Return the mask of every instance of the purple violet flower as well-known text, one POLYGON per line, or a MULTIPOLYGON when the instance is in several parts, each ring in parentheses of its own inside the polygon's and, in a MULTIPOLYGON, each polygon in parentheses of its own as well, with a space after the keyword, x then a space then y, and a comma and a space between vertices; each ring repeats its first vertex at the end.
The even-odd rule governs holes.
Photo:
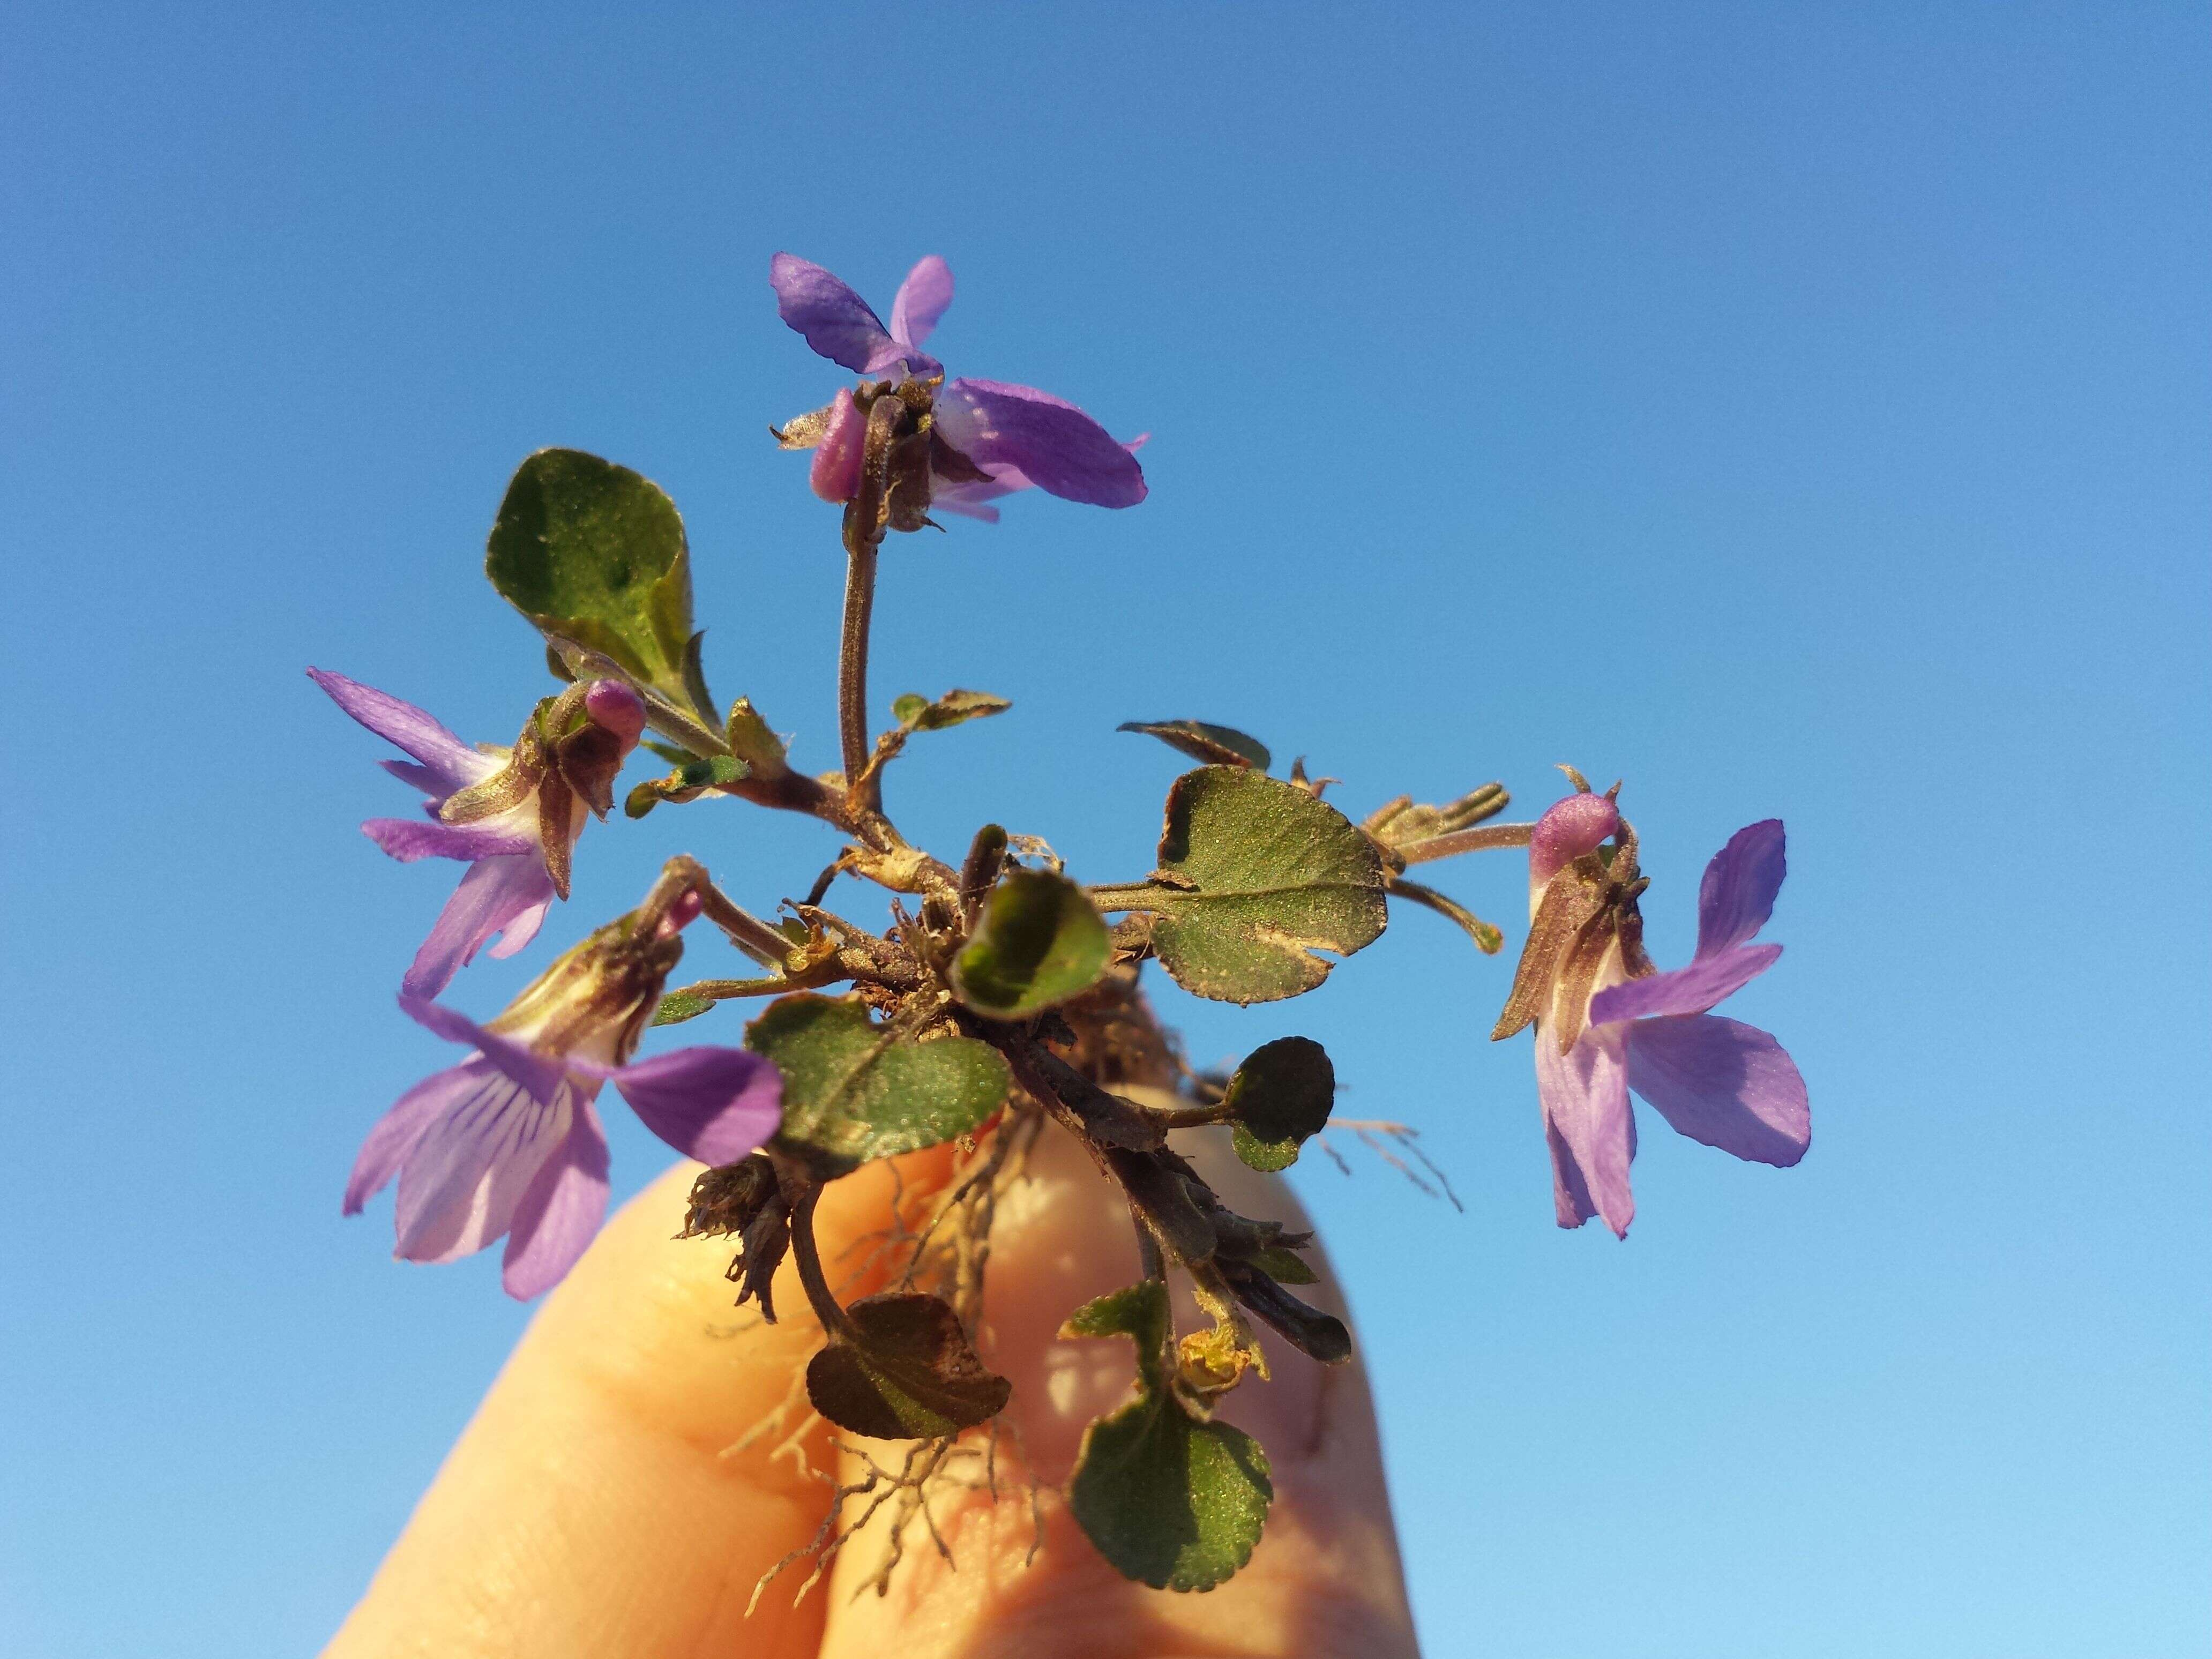
POLYGON ((451 1008, 402 993, 401 1008, 427 1028, 476 1052, 406 1091, 368 1133, 345 1188, 343 1212, 352 1216, 397 1175, 396 1256, 416 1261, 447 1262, 507 1237, 501 1282, 509 1295, 528 1300, 559 1282, 595 1236, 608 1203, 609 1148, 593 1102, 610 1079, 647 1127, 681 1153, 713 1166, 737 1163, 755 1151, 780 1127, 781 1076, 770 1060, 740 1048, 693 1046, 636 1062, 628 1060, 658 1001, 668 968, 682 952, 678 931, 700 911, 696 894, 686 894, 659 919, 623 918, 569 951, 494 1019, 482 1025, 451 1008))
MULTIPOLYGON (((933 389, 928 502, 951 512, 995 523, 997 498, 1032 486, 1071 501, 1111 507, 1130 507, 1145 499, 1146 486, 1133 453, 1146 440, 1122 444, 1077 406, 1029 386, 964 378, 943 382, 943 365, 921 349, 953 298, 952 274, 940 256, 927 256, 913 268, 895 298, 889 329, 853 289, 823 267, 781 252, 771 261, 771 278, 782 318, 819 355, 864 376, 923 382, 933 389)), ((851 501, 860 487, 866 415, 851 391, 841 391, 830 406, 793 421, 778 434, 785 447, 816 449, 809 481, 817 495, 834 502, 851 501)))
POLYGON ((470 866, 403 979, 403 992, 415 998, 434 998, 489 940, 495 957, 513 956, 534 937, 554 896, 567 896, 573 849, 590 812, 603 817, 611 805, 611 780, 644 729, 645 708, 635 690, 614 680, 594 681, 540 703, 514 749, 470 746, 423 709, 340 675, 311 667, 309 676, 349 715, 413 757, 380 762, 388 772, 424 793, 427 818, 373 818, 362 830, 392 857, 404 861, 437 856, 465 861, 470 866))
POLYGON ((1785 1168, 1800 1161, 1810 1141, 1807 1088, 1793 1060, 1769 1033, 1708 1012, 1773 963, 1783 947, 1750 942, 1769 918, 1785 872, 1784 824, 1767 819, 1738 831, 1709 864, 1700 889, 1698 945, 1689 965, 1662 973, 1643 952, 1634 842, 1610 797, 1583 793, 1558 802, 1540 818, 1531 837, 1531 941, 1498 1034, 1534 1018, 1539 1097, 1553 1162, 1558 1224, 1572 1229, 1596 1215, 1623 1238, 1635 1213, 1629 1171, 1636 1147, 1632 1090, 1684 1135, 1742 1158, 1785 1168), (1609 865, 1599 854, 1608 837, 1619 838, 1609 865))

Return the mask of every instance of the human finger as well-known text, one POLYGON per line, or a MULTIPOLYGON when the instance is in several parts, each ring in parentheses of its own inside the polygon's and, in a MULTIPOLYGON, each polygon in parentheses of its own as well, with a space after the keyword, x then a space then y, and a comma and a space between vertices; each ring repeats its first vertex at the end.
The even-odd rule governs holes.
MULTIPOLYGON (((828 1492, 811 1474, 830 1455, 802 1407, 779 1418, 820 1334, 788 1260, 774 1284, 781 1322, 769 1326, 734 1308, 723 1244, 673 1240, 697 1164, 672 1170, 616 1216, 538 1313, 357 1607, 327 1650, 328 1659, 420 1654, 460 1659, 528 1654, 532 1659, 666 1659, 742 1651, 762 1659, 811 1659, 824 1616, 822 1601, 768 1596, 749 1622, 744 1615, 756 1581, 783 1556, 814 1536, 828 1492), (784 1456, 771 1455, 784 1429, 797 1431, 784 1456), (732 1448, 766 1425, 742 1452, 732 1448)), ((924 1153, 892 1167, 877 1163, 827 1188, 816 1218, 826 1254, 836 1256, 890 1216, 895 1190, 918 1196, 942 1176, 946 1153, 924 1153)))

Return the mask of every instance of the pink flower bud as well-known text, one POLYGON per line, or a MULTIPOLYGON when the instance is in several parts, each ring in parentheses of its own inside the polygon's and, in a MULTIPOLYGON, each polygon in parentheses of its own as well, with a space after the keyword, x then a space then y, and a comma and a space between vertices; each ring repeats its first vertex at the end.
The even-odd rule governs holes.
POLYGON ((696 890, 687 889, 677 896, 659 923, 658 931, 662 937, 673 936, 701 915, 703 906, 702 897, 696 890))
POLYGON ((625 753, 636 743, 646 725, 646 711, 642 701, 633 689, 620 681, 603 679, 592 682, 585 696, 586 715, 595 724, 617 736, 625 753))
POLYGON ((1579 792, 1559 801, 1545 811, 1534 829, 1530 844, 1530 875, 1532 891, 1540 890, 1554 874, 1577 858, 1592 852, 1619 830, 1620 819, 1614 802, 1607 796, 1579 792))

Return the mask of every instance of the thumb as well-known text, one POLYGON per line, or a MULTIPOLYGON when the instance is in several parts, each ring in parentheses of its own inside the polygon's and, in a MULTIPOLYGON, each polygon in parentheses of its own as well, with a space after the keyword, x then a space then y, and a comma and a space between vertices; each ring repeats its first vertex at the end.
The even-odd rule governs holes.
MULTIPOLYGON (((330 1659, 404 1654, 625 1659, 742 1651, 763 1659, 810 1659, 817 1650, 824 1602, 768 1595, 750 1621, 744 1615, 756 1580, 815 1534, 829 1490, 808 1472, 831 1458, 817 1422, 785 1456, 771 1457, 781 1426, 733 1455, 731 1448, 782 1407, 821 1334, 787 1260, 774 1285, 781 1322, 769 1326, 734 1308, 726 1243, 673 1240, 697 1164, 675 1169, 619 1212, 540 1310, 353 1614, 327 1650, 330 1659)), ((817 1231, 830 1261, 888 1219, 895 1193, 926 1191, 941 1180, 945 1155, 921 1153, 898 1171, 878 1163, 829 1187, 817 1212, 817 1231)))

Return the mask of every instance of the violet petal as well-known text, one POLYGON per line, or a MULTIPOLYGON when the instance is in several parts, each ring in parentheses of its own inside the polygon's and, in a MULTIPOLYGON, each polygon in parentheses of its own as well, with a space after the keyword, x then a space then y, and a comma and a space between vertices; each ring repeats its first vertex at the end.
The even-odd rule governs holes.
POLYGON ((1770 818, 1738 830, 1709 863, 1700 884, 1698 939, 1695 954, 1699 958, 1750 940, 1768 921, 1786 872, 1784 829, 1781 820, 1770 818))
POLYGON ((617 1088, 647 1127, 680 1152, 712 1166, 736 1163, 757 1150, 780 1127, 781 1076, 775 1064, 759 1054, 727 1047, 694 1046, 628 1065, 612 1073, 617 1088))
POLYGON ((878 317, 855 291, 823 267, 785 252, 777 252, 771 260, 771 284, 777 295, 779 314, 787 325, 802 334, 814 352, 856 373, 871 373, 884 349, 899 349, 878 317))
MULTIPOLYGON (((454 1008, 404 993, 398 1000, 403 1012, 427 1029, 447 1040, 471 1047, 493 1066, 534 1096, 549 1099, 561 1087, 568 1069, 561 1060, 488 1030, 454 1008)), ((598 1084, 592 1083, 589 1091, 596 1095, 598 1084)))
POLYGON ((1538 1089, 1553 1160, 1557 1218, 1561 1227, 1577 1227, 1595 1213, 1620 1237, 1624 1237, 1635 1213, 1629 1170, 1634 1147, 1626 1064, 1618 1036, 1601 1030, 1587 1031, 1563 1057, 1553 1036, 1540 1026, 1535 1035, 1538 1089))
POLYGON ((398 1256, 419 1261, 447 1261, 478 1250, 507 1232, 523 1195, 543 1166, 568 1138, 575 1117, 576 1090, 564 1079, 548 1097, 538 1097, 497 1067, 485 1067, 471 1089, 429 1125, 410 1152, 400 1172, 394 1218, 398 1256))
POLYGON ((591 1243, 605 1215, 610 1187, 608 1144, 590 1100, 579 1098, 574 1124, 559 1151, 545 1161, 516 1207, 503 1260, 502 1285, 509 1296, 526 1301, 551 1288, 563 1278, 591 1243))
POLYGON ((987 471, 1014 466, 1036 486, 1065 499, 1110 507, 1127 507, 1144 500, 1147 491, 1141 470, 1133 455, 1092 418, 1073 404, 1030 387, 963 378, 951 381, 938 393, 935 416, 948 442, 987 471))
POLYGON ((483 858, 471 866, 441 914, 404 978, 402 989, 417 997, 434 997, 494 935, 508 929, 507 952, 520 947, 514 935, 526 939, 554 894, 540 852, 483 858))
POLYGON ((451 792, 446 786, 443 774, 410 761, 384 759, 377 764, 404 783, 439 802, 451 792))
POLYGON ((376 689, 335 673, 310 667, 308 676, 356 720, 406 751, 435 779, 439 792, 448 795, 489 775, 501 763, 471 747, 422 708, 376 689))
POLYGON ((1771 966, 1784 951, 1780 944, 1736 946, 1711 955, 1699 955, 1689 965, 1617 984, 1597 994, 1589 1003, 1589 1018, 1594 1024, 1654 1017, 1703 1014, 1771 966))
POLYGON ((393 1178, 428 1125, 459 1099, 471 1091, 493 1068, 481 1058, 471 1058, 460 1065, 438 1072, 410 1089, 376 1121, 363 1141, 348 1179, 342 1204, 343 1215, 358 1214, 368 1200, 393 1178))
POLYGON ((459 826, 417 819, 377 818, 366 821, 361 828, 388 855, 404 862, 437 856, 473 862, 485 858, 537 851, 536 838, 520 835, 483 823, 459 826))
POLYGON ((917 349, 924 344, 954 297, 954 284, 948 264, 939 256, 933 254, 921 258, 905 277, 894 300, 889 332, 900 343, 917 349))
POLYGON ((1787 1168, 1800 1161, 1809 1144, 1809 1107, 1804 1080, 1785 1050, 1765 1030, 1715 1015, 1692 1015, 1639 1021, 1626 1030, 1628 1081, 1680 1133, 1742 1158, 1787 1168))

